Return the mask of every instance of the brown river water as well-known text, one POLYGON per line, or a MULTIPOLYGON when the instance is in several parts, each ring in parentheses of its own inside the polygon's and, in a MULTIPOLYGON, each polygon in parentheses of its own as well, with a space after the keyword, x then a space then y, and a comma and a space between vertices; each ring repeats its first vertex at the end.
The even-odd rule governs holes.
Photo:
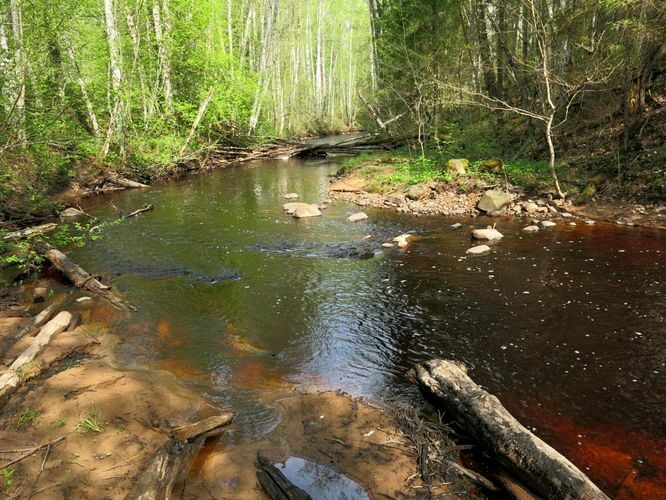
POLYGON ((252 439, 272 431, 278 417, 263 395, 297 389, 338 389, 371 399, 389 396, 423 404, 418 390, 405 379, 405 372, 416 363, 436 356, 466 361, 475 380, 497 396, 515 416, 566 455, 612 496, 653 498, 666 496, 666 232, 602 224, 569 226, 562 218, 554 229, 522 234, 523 220, 492 218, 505 237, 488 256, 466 257, 470 226, 483 227, 490 219, 457 217, 419 217, 368 208, 369 220, 352 225, 345 218, 358 208, 338 202, 317 219, 295 220, 283 213, 284 193, 299 192, 301 201, 317 203, 326 197, 326 186, 340 164, 332 160, 312 161, 269 161, 192 176, 142 190, 128 191, 92 200, 87 208, 102 219, 116 216, 110 203, 126 213, 153 202, 155 210, 107 229, 104 237, 71 254, 86 268, 107 275, 138 309, 131 318, 113 322, 111 327, 122 339, 116 355, 125 366, 150 366, 168 370, 218 404, 239 411, 237 440, 252 439), (381 249, 381 243, 410 230, 418 236, 406 250, 381 249), (457 221, 464 225, 458 232, 449 227, 457 221))

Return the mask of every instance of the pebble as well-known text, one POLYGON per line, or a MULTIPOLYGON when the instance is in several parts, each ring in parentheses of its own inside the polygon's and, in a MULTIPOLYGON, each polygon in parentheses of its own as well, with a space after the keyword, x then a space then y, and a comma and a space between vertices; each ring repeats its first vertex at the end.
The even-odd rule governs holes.
POLYGON ((83 296, 79 298, 76 301, 80 303, 86 302, 92 300, 92 298, 87 296, 83 296))
POLYGON ((458 229, 462 227, 462 224, 460 223, 456 223, 450 226, 452 227, 450 228, 454 229, 458 229))
POLYGON ((523 232, 535 232, 539 231, 539 227, 535 225, 531 225, 522 229, 523 232))
POLYGON ((384 248, 393 248, 395 245, 392 243, 390 243, 386 242, 382 244, 383 249, 384 248))
POLYGON ((552 221, 545 220, 540 222, 541 227, 546 228, 552 227, 556 226, 556 223, 552 221))

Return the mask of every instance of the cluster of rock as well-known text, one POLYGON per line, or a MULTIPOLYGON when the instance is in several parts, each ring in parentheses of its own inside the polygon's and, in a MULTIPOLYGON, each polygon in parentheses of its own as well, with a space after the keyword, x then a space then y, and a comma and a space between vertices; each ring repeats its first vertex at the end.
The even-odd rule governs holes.
MULTIPOLYGON (((503 238, 503 234, 499 232, 494 226, 489 226, 484 229, 473 229, 471 235, 473 240, 484 240, 490 242, 497 242, 503 238)), ((555 222, 548 220, 532 220, 533 224, 522 229, 522 231, 530 233, 537 232, 541 229, 545 229, 553 227, 557 225, 555 222)), ((490 252, 491 248, 485 244, 473 246, 465 252, 470 255, 478 255, 490 252)), ((459 223, 452 225, 452 229, 459 229, 462 225, 459 223)))

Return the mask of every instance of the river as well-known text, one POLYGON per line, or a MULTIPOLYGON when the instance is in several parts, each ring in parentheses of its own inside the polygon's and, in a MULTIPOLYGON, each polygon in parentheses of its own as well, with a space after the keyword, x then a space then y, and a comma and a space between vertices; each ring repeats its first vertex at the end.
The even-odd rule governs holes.
POLYGON ((266 402, 265 393, 306 389, 337 389, 368 398, 396 397, 421 404, 422 398, 404 374, 415 363, 435 356, 466 361, 474 379, 500 398, 518 418, 571 459, 612 495, 623 489, 639 494, 666 493, 666 323, 666 235, 663 231, 621 227, 602 223, 569 225, 562 218, 555 229, 532 234, 522 234, 523 220, 492 218, 505 237, 488 256, 466 258, 470 226, 483 227, 489 219, 418 217, 368 208, 369 221, 351 224, 345 218, 358 208, 337 202, 316 219, 295 220, 282 212, 283 194, 297 192, 301 201, 317 203, 324 199, 329 178, 340 166, 335 160, 271 161, 229 168, 92 200, 86 208, 101 219, 115 217, 115 208, 128 212, 152 202, 154 211, 107 228, 104 238, 72 253, 83 267, 110 277, 139 312, 110 326, 122 339, 116 355, 125 366, 151 366, 169 370, 220 405, 239 411, 238 441, 269 433, 277 416, 266 402), (381 243, 410 230, 419 236, 406 250, 381 249, 381 243), (455 221, 463 223, 463 230, 450 229, 455 221))

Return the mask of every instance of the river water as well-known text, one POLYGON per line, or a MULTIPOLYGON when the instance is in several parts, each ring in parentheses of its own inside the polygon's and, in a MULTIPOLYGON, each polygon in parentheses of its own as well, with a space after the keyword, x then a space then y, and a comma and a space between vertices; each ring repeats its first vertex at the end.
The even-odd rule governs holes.
POLYGON ((154 202, 155 210, 107 229, 103 238, 73 253, 84 267, 108 275, 139 312, 110 326, 122 337, 117 356, 125 365, 166 368, 219 404, 239 411, 240 440, 269 433, 277 418, 263 394, 298 389, 337 389, 374 399, 390 395, 410 401, 422 401, 418 391, 405 379, 405 372, 416 363, 436 356, 466 361, 473 378, 497 396, 523 422, 565 454, 612 495, 666 495, 666 233, 604 224, 570 226, 561 219, 555 229, 527 235, 519 230, 526 224, 512 219, 491 219, 506 237, 485 257, 466 258, 470 226, 483 227, 489 219, 418 217, 368 208, 369 221, 351 224, 345 218, 358 208, 337 202, 318 219, 295 220, 283 213, 284 193, 299 192, 301 201, 317 203, 324 199, 329 178, 340 166, 334 161, 267 161, 188 177, 143 190, 128 191, 91 201, 90 210, 101 218, 113 218, 116 208, 128 212, 154 202), (406 250, 380 249, 382 242, 409 230, 418 236, 406 250), (463 223, 463 230, 450 229, 455 221, 463 223))

